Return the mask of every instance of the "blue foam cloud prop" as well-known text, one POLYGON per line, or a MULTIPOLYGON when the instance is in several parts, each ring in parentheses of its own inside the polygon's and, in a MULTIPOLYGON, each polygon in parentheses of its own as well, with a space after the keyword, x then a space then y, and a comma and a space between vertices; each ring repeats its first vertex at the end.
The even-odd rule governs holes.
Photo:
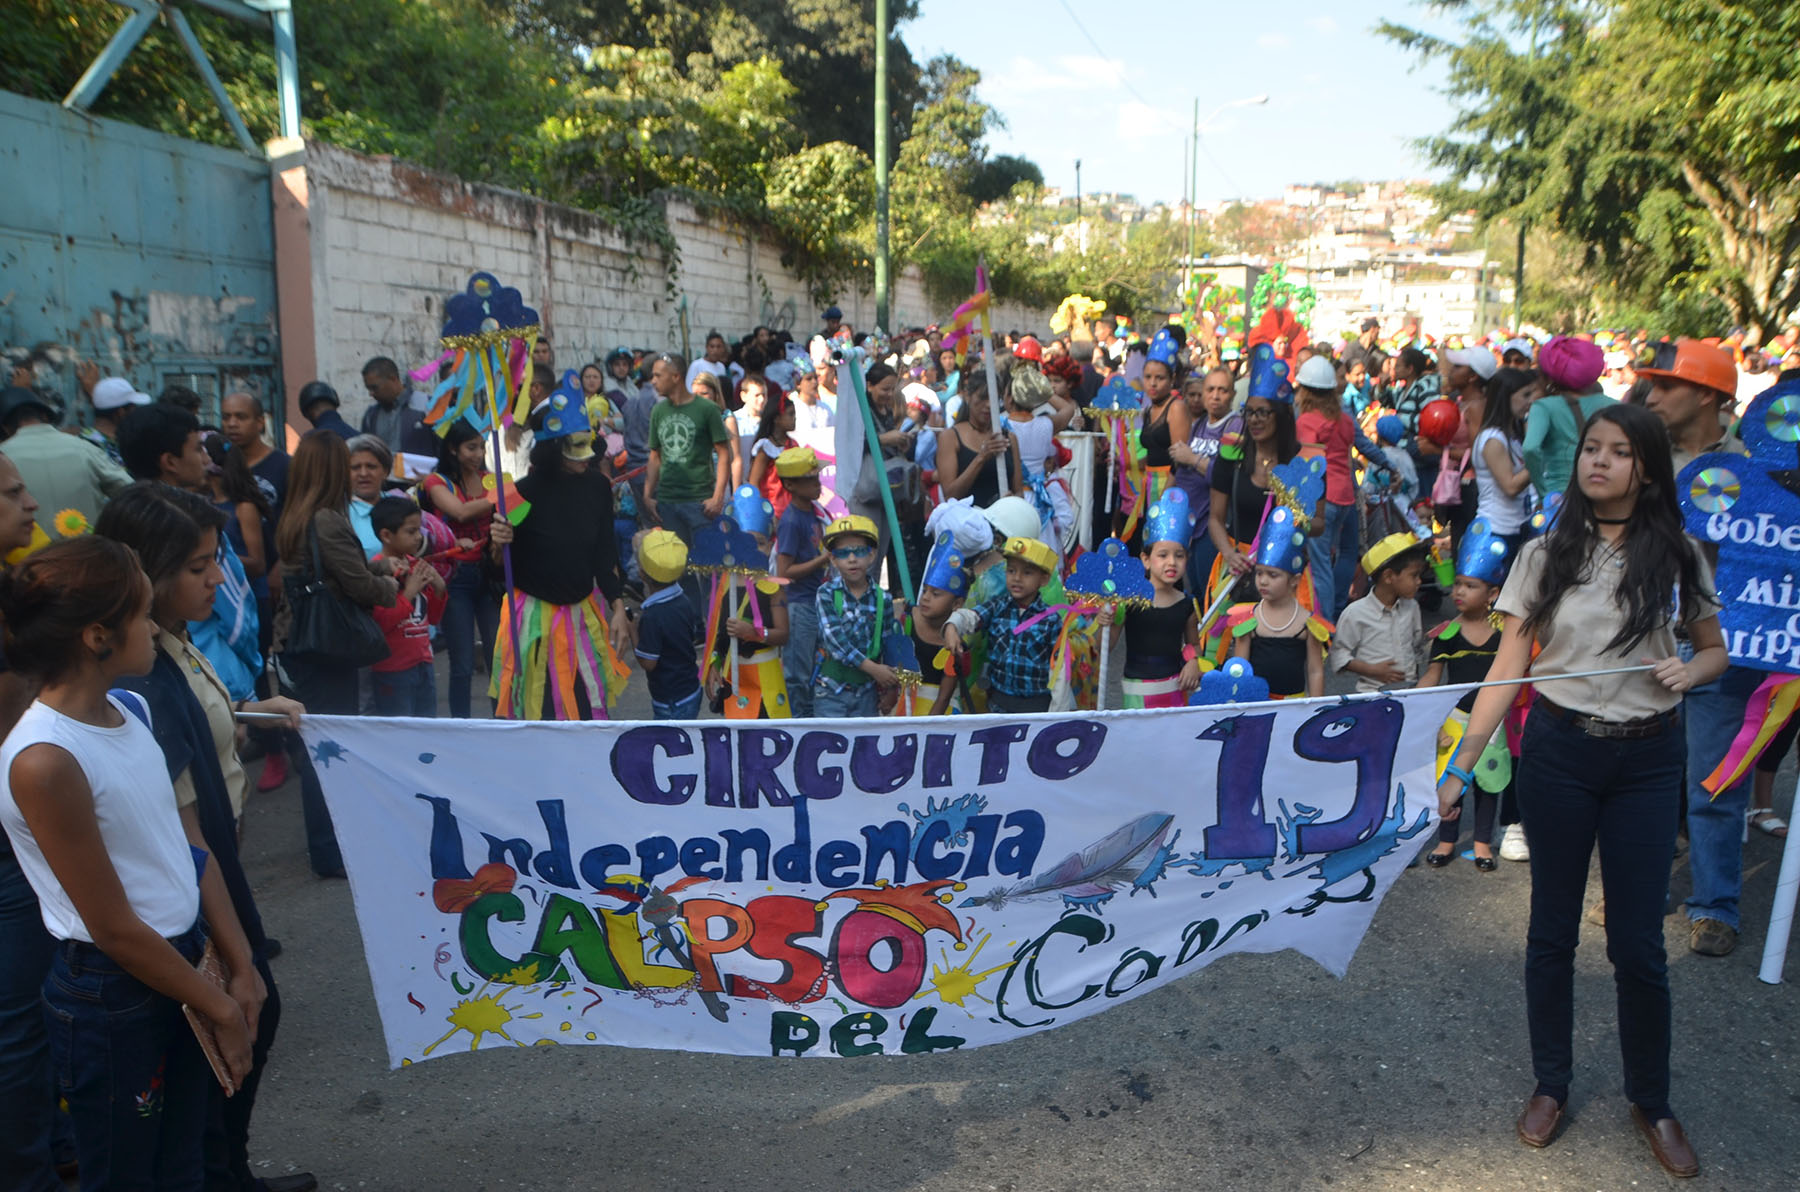
POLYGON ((1098 392, 1090 406, 1092 410, 1111 411, 1136 411, 1142 409, 1144 402, 1143 393, 1119 375, 1115 374, 1098 392))
POLYGON ((1221 668, 1203 674, 1198 686, 1188 699, 1189 706, 1204 706, 1262 702, 1270 699, 1270 689, 1266 680, 1256 676, 1248 661, 1240 658, 1231 658, 1221 668))
POLYGON ((1081 556, 1064 585, 1066 592, 1103 599, 1151 601, 1154 596, 1154 590, 1139 559, 1132 555, 1124 542, 1108 537, 1095 549, 1081 556))
POLYGON ((690 569, 701 570, 723 569, 744 572, 766 573, 768 568, 767 553, 754 536, 740 529, 729 516, 719 518, 713 525, 697 530, 689 554, 688 565, 690 569))
POLYGON ((525 305, 519 290, 504 286, 490 273, 478 272, 472 275, 464 292, 453 296, 444 303, 445 318, 441 333, 443 337, 470 336, 503 331, 518 331, 539 325, 539 313, 525 305))

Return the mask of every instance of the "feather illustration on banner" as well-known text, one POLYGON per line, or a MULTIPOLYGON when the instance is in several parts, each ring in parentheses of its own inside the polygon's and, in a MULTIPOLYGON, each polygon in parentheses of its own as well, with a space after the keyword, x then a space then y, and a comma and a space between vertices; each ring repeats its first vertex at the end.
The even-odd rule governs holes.
POLYGON ((472 275, 464 291, 446 300, 440 341, 453 354, 449 373, 434 389, 434 403, 423 419, 442 436, 460 418, 485 434, 496 424, 522 423, 527 416, 528 387, 523 384, 524 368, 542 328, 537 311, 525 305, 519 290, 503 286, 493 274, 480 271, 472 275))

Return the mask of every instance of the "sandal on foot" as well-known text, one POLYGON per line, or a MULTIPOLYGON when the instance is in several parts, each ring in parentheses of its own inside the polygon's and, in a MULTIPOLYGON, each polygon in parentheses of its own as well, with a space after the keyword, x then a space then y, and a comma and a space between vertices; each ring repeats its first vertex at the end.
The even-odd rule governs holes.
POLYGON ((1772 807, 1748 809, 1747 816, 1749 826, 1755 830, 1776 838, 1785 838, 1788 833, 1788 825, 1783 819, 1775 814, 1772 807))

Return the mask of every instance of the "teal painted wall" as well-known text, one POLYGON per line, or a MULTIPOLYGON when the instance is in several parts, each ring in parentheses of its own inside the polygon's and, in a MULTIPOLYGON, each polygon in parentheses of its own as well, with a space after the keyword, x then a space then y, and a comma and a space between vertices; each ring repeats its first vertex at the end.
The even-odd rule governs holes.
POLYGON ((239 152, 202 145, 121 123, 74 114, 52 105, 0 90, 0 175, 8 180, 6 200, 0 203, 0 349, 10 364, 29 363, 39 386, 59 393, 69 406, 65 426, 88 418, 74 376, 76 358, 97 360, 104 374, 126 376, 152 396, 176 381, 200 391, 212 420, 220 394, 242 387, 260 394, 275 421, 281 408, 268 165, 239 152))

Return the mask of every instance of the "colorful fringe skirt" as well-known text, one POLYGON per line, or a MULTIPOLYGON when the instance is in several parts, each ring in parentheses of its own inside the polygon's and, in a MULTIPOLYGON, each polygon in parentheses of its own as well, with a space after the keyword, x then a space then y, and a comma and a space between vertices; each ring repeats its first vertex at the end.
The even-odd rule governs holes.
POLYGON ((625 686, 628 670, 613 651, 608 638, 607 604, 598 591, 576 605, 556 605, 515 589, 502 608, 490 690, 499 719, 548 720, 609 719, 608 710, 625 686))

